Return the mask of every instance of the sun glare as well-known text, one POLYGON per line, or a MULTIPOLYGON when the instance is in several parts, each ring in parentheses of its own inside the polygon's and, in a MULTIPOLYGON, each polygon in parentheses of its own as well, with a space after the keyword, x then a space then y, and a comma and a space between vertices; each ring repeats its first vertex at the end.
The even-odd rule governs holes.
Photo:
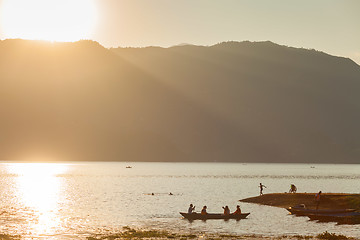
POLYGON ((59 227, 59 221, 57 215, 58 207, 58 200, 61 190, 61 182, 58 175, 67 172, 67 165, 63 164, 45 163, 12 163, 8 165, 8 172, 16 175, 17 195, 26 208, 34 212, 35 216, 35 220, 29 222, 29 226, 32 232, 38 234, 53 234, 59 227))
POLYGON ((76 41, 82 39, 89 39, 95 27, 97 19, 97 12, 95 0, 9 0, 3 0, 1 6, 1 27, 4 38, 18 38, 36 40, 61 41, 76 41))

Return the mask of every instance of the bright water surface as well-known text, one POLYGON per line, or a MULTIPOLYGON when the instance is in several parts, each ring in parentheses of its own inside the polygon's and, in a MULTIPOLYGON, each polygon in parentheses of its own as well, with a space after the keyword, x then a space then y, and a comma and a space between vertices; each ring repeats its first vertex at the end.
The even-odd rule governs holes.
POLYGON ((240 203, 243 212, 251 212, 247 219, 238 221, 233 220, 225 221, 221 220, 195 221, 191 223, 181 217, 178 211, 186 211, 190 202, 195 205, 198 212, 204 204, 208 206, 208 212, 222 212, 221 206, 228 205, 233 212, 240 199, 259 195, 259 182, 266 185, 265 193, 287 192, 292 182, 297 186, 299 192, 333 192, 360 193, 360 165, 318 165, 296 164, 252 164, 228 163, 98 163, 31 164, 23 163, 0 163, 0 233, 18 235, 28 238, 64 239, 85 238, 93 234, 116 232, 127 226, 148 229, 163 229, 178 232, 203 232, 237 234, 260 234, 270 236, 285 235, 313 235, 327 231, 348 236, 360 237, 360 225, 337 225, 333 223, 319 223, 308 221, 307 217, 293 217, 284 209, 253 204, 240 203), (131 169, 124 168, 131 164, 131 169), (175 194, 170 197, 169 192, 175 194))

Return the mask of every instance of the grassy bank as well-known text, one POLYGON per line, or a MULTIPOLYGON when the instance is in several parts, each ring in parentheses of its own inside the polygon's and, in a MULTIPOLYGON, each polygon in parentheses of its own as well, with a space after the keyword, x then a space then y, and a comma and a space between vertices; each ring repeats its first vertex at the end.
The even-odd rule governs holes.
POLYGON ((17 235, 18 236, 4 234, 0 234, 0 240, 21 240, 21 237, 17 235))
MULTIPOLYGON (((124 227, 123 231, 117 233, 107 234, 101 234, 90 236, 85 239, 90 240, 112 240, 143 239, 166 240, 164 239, 183 240, 201 239, 206 240, 221 240, 223 239, 228 240, 237 239, 262 240, 260 239, 269 240, 286 240, 284 239, 293 240, 359 240, 359 238, 354 238, 327 232, 322 233, 315 236, 303 235, 298 235, 288 236, 286 235, 273 237, 269 236, 255 235, 242 235, 220 234, 212 234, 200 233, 188 234, 172 233, 167 231, 155 230, 143 230, 124 227)), ((0 234, 0 240, 19 240, 24 239, 20 236, 15 236, 3 234, 0 234)), ((61 240, 62 237, 57 238, 51 237, 51 239, 57 239, 61 240)), ((36 237, 31 239, 37 239, 36 237)))
MULTIPOLYGON (((315 208, 316 206, 315 197, 314 199, 315 193, 297 193, 293 194, 289 193, 274 193, 270 194, 265 194, 261 196, 253 197, 240 200, 241 202, 254 203, 272 206, 285 208, 299 204, 305 204, 309 208, 315 208)), ((352 194, 330 193, 323 193, 321 196, 321 201, 318 209, 344 209, 349 208, 356 209, 360 212, 360 194, 352 194)))
POLYGON ((273 237, 257 235, 239 235, 217 234, 205 234, 201 233, 195 234, 183 234, 171 233, 166 231, 148 230, 137 230, 129 228, 125 228, 123 232, 115 234, 109 235, 98 236, 88 237, 87 240, 106 240, 129 239, 174 239, 179 240, 196 239, 219 240, 223 239, 227 240, 234 239, 241 239, 258 240, 262 239, 269 240, 273 239, 280 240, 284 239, 295 240, 354 240, 357 238, 353 238, 342 235, 338 235, 331 233, 325 232, 321 234, 314 236, 303 236, 299 235, 291 236, 283 236, 273 237))

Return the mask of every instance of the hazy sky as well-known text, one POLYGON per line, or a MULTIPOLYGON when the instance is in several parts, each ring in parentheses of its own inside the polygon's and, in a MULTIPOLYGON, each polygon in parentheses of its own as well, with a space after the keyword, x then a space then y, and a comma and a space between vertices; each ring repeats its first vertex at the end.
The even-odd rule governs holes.
MULTIPOLYGON (((360 0, 228 0, 87 0, 96 2, 97 10, 97 23, 90 38, 99 42, 106 47, 127 46, 146 46, 153 45, 165 47, 182 43, 188 43, 202 45, 212 45, 219 42, 232 40, 237 41, 260 41, 269 40, 279 44, 297 47, 312 48, 336 55, 349 57, 360 64, 360 0)), ((5 35, 0 35, 3 40, 5 35)), ((75 2, 81 0, 71 0, 75 2)))

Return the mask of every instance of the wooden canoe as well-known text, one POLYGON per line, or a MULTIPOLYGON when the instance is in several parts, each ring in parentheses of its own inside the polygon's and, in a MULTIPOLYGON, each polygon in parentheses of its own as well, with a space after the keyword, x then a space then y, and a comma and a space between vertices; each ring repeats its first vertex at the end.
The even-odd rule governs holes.
POLYGON ((354 209, 317 209, 319 210, 314 209, 300 208, 292 207, 287 208, 287 210, 292 214, 302 216, 312 215, 321 214, 341 214, 353 212, 356 210, 354 209))
POLYGON ((340 224, 360 224, 360 213, 356 212, 346 212, 348 213, 332 214, 311 214, 307 215, 310 219, 311 220, 316 220, 320 222, 336 222, 340 224))
POLYGON ((201 215, 200 213, 195 213, 187 214, 189 213, 180 212, 181 215, 185 218, 189 220, 198 220, 217 219, 236 219, 238 220, 246 218, 250 213, 234 214, 227 215, 215 213, 209 213, 205 215, 201 215))

